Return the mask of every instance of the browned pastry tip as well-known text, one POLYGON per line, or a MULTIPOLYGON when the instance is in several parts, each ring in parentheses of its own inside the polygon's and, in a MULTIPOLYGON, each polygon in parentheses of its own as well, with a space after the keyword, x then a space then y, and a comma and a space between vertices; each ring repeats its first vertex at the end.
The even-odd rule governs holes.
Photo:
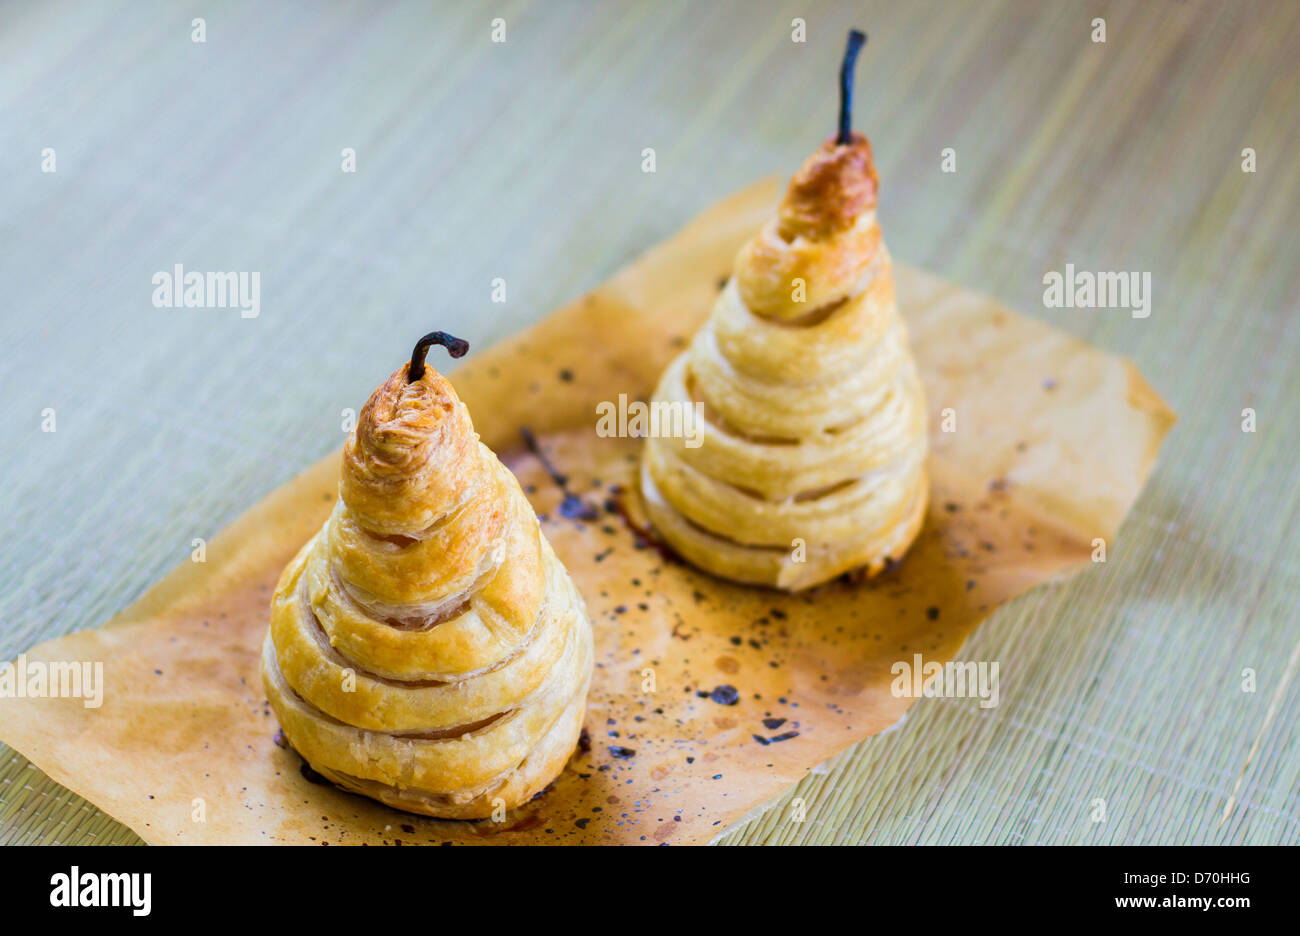
POLYGON ((466 485, 476 482, 480 472, 465 470, 465 466, 477 465, 478 438, 468 412, 448 380, 428 366, 418 380, 408 381, 409 364, 404 364, 370 395, 360 414, 356 429, 345 444, 340 492, 345 503, 369 529, 379 533, 410 533, 424 528, 418 525, 444 513, 464 500, 466 485))
POLYGON ((853 132, 849 143, 840 145, 832 135, 807 158, 791 181, 778 211, 778 232, 788 242, 800 235, 816 240, 852 226, 858 217, 876 206, 878 181, 869 141, 861 133, 853 132))

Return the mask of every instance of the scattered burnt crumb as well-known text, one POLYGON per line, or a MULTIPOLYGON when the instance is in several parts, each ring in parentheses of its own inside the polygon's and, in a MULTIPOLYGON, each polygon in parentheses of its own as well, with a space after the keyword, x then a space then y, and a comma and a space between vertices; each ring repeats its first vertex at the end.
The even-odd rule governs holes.
MULTIPOLYGON (((514 830, 534 828, 544 824, 545 818, 536 815, 510 827, 514 830)), ((554 788, 556 782, 552 782, 536 793, 530 798, 529 802, 533 802, 543 797, 554 788)))
POLYGON ((739 636, 732 636, 729 641, 735 646, 743 646, 743 638, 739 636))
POLYGON ((282 730, 277 730, 273 738, 273 741, 276 746, 282 749, 289 749, 289 744, 282 730))
POLYGON ((628 609, 626 605, 620 604, 614 608, 614 613, 621 615, 626 613, 628 609))
POLYGON ((944 504, 944 508, 947 512, 952 513, 959 512, 961 508, 959 504, 949 501, 944 504))
POLYGON ((1048 377, 1043 380, 1042 386, 1044 390, 1048 392, 1054 391, 1058 387, 1058 383, 1056 379, 1052 377, 1048 377))
POLYGON ((415 834, 415 827, 410 824, 402 824, 400 827, 402 831, 408 834, 415 834))
POLYGON ((590 735, 588 729, 584 726, 580 733, 577 744, 579 750, 584 753, 590 752, 592 745, 590 735))
POLYGON ((940 615, 940 609, 935 606, 931 606, 926 609, 926 615, 929 621, 936 621, 940 615))
POLYGON ((626 759, 634 757, 636 753, 635 749, 630 748, 618 745, 611 745, 608 750, 611 756, 618 759, 626 759))
POLYGON ((561 514, 567 518, 589 521, 596 519, 599 515, 598 509, 571 492, 568 488, 568 477, 557 470, 544 453, 533 432, 527 427, 521 427, 520 434, 528 450, 537 458, 553 481, 565 495, 559 509, 561 514))
POLYGON ((985 540, 979 542, 979 547, 989 552, 996 552, 996 546, 992 542, 985 540))
POLYGON ((153 671, 155 675, 162 675, 162 670, 160 669, 154 669, 154 671, 153 671))
POLYGON ((781 727, 786 721, 786 719, 782 717, 770 717, 762 719, 764 726, 769 730, 775 730, 781 727))
POLYGON ((897 559, 891 556, 886 556, 883 565, 883 572, 886 574, 890 574, 896 571, 902 564, 902 559, 897 559))
POLYGON ((727 706, 731 706, 737 704, 739 700, 739 692, 734 686, 727 684, 722 684, 713 689, 707 696, 712 701, 717 704, 727 706))
POLYGON ((594 562, 599 563, 609 556, 613 552, 613 548, 609 547, 600 553, 595 554, 593 557, 594 562))
POLYGON ((800 733, 794 730, 791 730, 770 738, 771 743, 776 743, 786 741, 798 737, 800 733))
POLYGON ((786 612, 778 608, 773 608, 769 610, 772 617, 778 620, 786 620, 788 616, 787 616, 786 612))
POLYGON ((327 786, 332 785, 329 780, 319 773, 304 760, 300 766, 300 772, 304 779, 313 784, 327 786))
POLYGON ((977 583, 973 580, 966 580, 966 590, 969 591, 974 589, 977 583))
POLYGON ((616 513, 633 535, 633 547, 638 550, 653 549, 664 562, 677 564, 681 562, 680 558, 657 537, 649 527, 641 527, 632 518, 623 499, 623 491, 621 487, 615 486, 610 489, 615 496, 605 500, 605 508, 607 512, 616 513))
POLYGON ((565 369, 561 369, 558 374, 560 380, 564 382, 572 382, 574 378, 573 372, 567 368, 565 369))
POLYGON ((756 733, 752 734, 752 738, 761 745, 766 746, 772 743, 768 739, 756 733))
POLYGON ((718 291, 723 290, 726 286, 730 279, 730 273, 719 276, 716 282, 716 287, 718 291))
POLYGON ((567 518, 588 521, 596 520, 600 513, 594 506, 584 501, 576 495, 567 492, 560 506, 560 513, 567 518))
POLYGON ((590 817, 583 817, 575 821, 575 826, 580 829, 585 829, 590 821, 590 817))
POLYGON ((988 483, 988 490, 996 492, 1004 492, 1010 487, 1011 482, 1004 478, 995 478, 988 483))

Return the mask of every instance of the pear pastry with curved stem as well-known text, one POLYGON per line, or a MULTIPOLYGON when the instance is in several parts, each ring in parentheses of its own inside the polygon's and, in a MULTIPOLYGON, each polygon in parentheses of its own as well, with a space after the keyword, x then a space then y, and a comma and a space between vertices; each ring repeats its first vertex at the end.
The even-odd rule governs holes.
POLYGON ((656 532, 684 559, 722 578, 794 591, 814 586, 853 569, 873 574, 904 554, 920 530, 928 500, 926 400, 895 300, 891 264, 876 218, 877 179, 868 140, 847 126, 855 45, 852 38, 842 74, 841 132, 818 147, 794 176, 775 215, 742 249, 705 325, 662 375, 653 403, 699 408, 703 423, 690 439, 663 436, 647 439, 640 474, 641 501, 656 532))
POLYGON ((515 477, 477 437, 467 410, 447 380, 423 363, 429 344, 442 343, 458 357, 468 346, 441 333, 432 333, 368 400, 344 449, 338 502, 326 523, 285 568, 277 587, 262 662, 263 685, 287 740, 316 771, 339 786, 405 810, 443 818, 480 818, 527 801, 558 777, 579 739, 593 663, 591 626, 581 596, 547 541, 515 477))

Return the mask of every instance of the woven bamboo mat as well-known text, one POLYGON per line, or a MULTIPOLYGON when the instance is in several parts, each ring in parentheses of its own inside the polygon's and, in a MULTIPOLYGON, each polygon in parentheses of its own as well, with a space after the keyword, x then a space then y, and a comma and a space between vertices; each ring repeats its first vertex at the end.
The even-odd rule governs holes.
MULTIPOLYGON (((951 3, 472 4, 217 4, 206 14, 206 43, 191 42, 193 11, 159 3, 5 5, 0 11, 0 256, 1 438, 0 659, 55 635, 100 624, 263 495, 341 442, 340 412, 357 406, 425 322, 490 341, 512 333, 603 278, 721 195, 769 172, 789 173, 834 124, 834 74, 845 28, 858 24, 872 35, 859 67, 857 122, 872 138, 882 182, 881 221, 893 254, 1132 358, 1180 416, 1154 475, 1105 562, 1065 586, 1037 590, 1002 610, 974 635, 965 656, 1001 662, 1002 704, 986 711, 963 700, 923 700, 897 728, 842 754, 722 840, 728 843, 1300 843, 1300 652, 1295 400, 1300 399, 1300 248, 1300 7, 1287 3, 951 3), (177 263, 196 270, 261 270, 261 313, 153 308, 150 276, 177 263), (1070 263, 1081 269, 1151 272, 1152 314, 1042 307, 1042 275, 1070 263), (342 148, 357 150, 357 173, 339 172, 342 148), (1093 17, 1106 19, 1106 43, 1091 42, 1093 17), (507 281, 506 303, 489 301, 495 277, 507 281), (807 43, 791 42, 793 18, 806 20, 807 43), (491 42, 493 18, 506 20, 506 43, 491 42), (643 148, 655 148, 656 173, 642 173, 643 148), (56 150, 57 172, 40 172, 45 148, 56 150), (1257 172, 1241 172, 1244 147, 1256 151, 1257 172), (954 148, 957 172, 940 171, 944 148, 954 148), (1241 432, 1244 408, 1256 411, 1257 432, 1241 432), (57 432, 40 431, 45 409, 56 411, 57 432)), ((0 749, 0 842, 133 843, 138 838, 6 749, 0 749)))

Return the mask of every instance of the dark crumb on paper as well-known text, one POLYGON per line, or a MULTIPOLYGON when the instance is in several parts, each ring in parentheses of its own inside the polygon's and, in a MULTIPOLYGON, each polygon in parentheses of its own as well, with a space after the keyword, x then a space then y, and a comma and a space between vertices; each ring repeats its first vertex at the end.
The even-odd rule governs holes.
POLYGON ((678 556, 647 527, 643 528, 636 523, 631 516, 624 500, 624 491, 620 486, 611 489, 615 496, 605 501, 605 508, 608 512, 617 513, 625 525, 633 535, 635 550, 653 549, 665 562, 676 564, 681 562, 678 556))
POLYGON ((780 717, 770 717, 762 719, 764 726, 769 730, 775 730, 781 727, 786 722, 786 718, 780 717))
POLYGON ((926 615, 929 621, 936 621, 940 615, 940 609, 934 605, 926 609, 926 615))
POLYGON ((730 279, 730 274, 726 274, 719 277, 716 282, 716 288, 720 291, 725 288, 730 279))
POLYGON ((619 759, 627 759, 635 756, 636 750, 627 747, 615 745, 609 747, 609 752, 612 757, 619 759))
POLYGON ((729 706, 735 705, 739 700, 739 692, 735 687, 728 684, 722 684, 713 689, 708 695, 712 702, 720 705, 729 706))
POLYGON ((1055 378, 1049 377, 1044 379, 1042 385, 1044 390, 1048 392, 1054 391, 1057 387, 1058 383, 1055 378))
POLYGON ((768 739, 760 735, 756 734, 752 734, 752 738, 761 745, 766 746, 771 743, 768 739))
POLYGON ((584 501, 576 495, 567 492, 560 506, 560 514, 566 518, 590 521, 597 519, 600 512, 592 505, 584 501))
POLYGON ((584 753, 590 752, 592 745, 590 735, 588 729, 584 726, 581 730, 577 744, 580 751, 584 753))
POLYGON ((589 521, 597 519, 600 511, 594 506, 587 503, 568 489, 568 477, 557 470, 544 453, 533 432, 527 427, 521 427, 520 434, 528 450, 536 457, 553 481, 565 495, 559 509, 561 514, 567 518, 589 521))
POLYGON ((313 784, 329 786, 332 785, 330 781, 314 769, 304 759, 300 766, 300 772, 304 779, 313 784))
POLYGON ((282 730, 277 730, 273 738, 273 741, 276 746, 282 749, 289 749, 289 744, 282 730))
POLYGON ((561 369, 559 372, 559 379, 564 382, 572 382, 574 378, 573 372, 568 369, 561 369))
POLYGON ((769 740, 773 743, 781 742, 789 740, 799 736, 799 732, 792 730, 773 737, 769 740))

